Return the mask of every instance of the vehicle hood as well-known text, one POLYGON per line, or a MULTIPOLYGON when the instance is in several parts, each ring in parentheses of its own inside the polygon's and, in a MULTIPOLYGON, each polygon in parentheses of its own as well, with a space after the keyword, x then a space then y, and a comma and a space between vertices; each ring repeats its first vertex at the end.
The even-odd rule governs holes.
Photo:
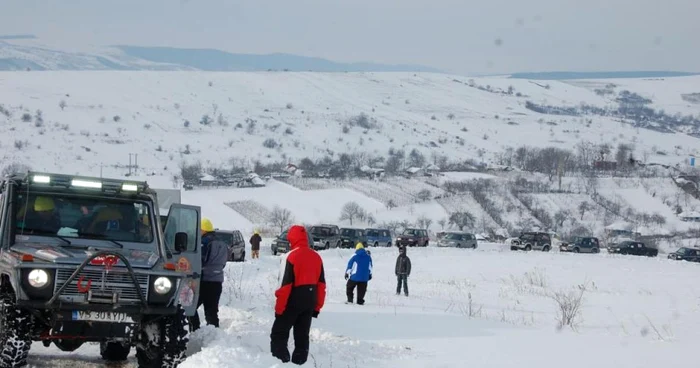
MULTIPOLYGON (((25 254, 31 255, 35 258, 49 263, 79 265, 92 255, 105 250, 112 251, 125 257, 129 262, 133 268, 151 268, 155 265, 159 258, 158 253, 156 252, 128 249, 109 248, 87 249, 69 248, 43 244, 39 243, 19 243, 12 246, 12 251, 22 255, 25 254)), ((125 266, 121 260, 114 267, 125 266)))

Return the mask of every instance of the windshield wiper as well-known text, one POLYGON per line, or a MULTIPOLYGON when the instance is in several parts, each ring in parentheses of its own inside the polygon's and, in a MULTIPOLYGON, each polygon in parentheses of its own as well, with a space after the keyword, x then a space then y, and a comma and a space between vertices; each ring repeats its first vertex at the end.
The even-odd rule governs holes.
POLYGON ((123 244, 115 240, 106 238, 106 235, 98 233, 84 233, 80 232, 77 234, 81 237, 85 236, 100 240, 112 242, 114 244, 120 247, 120 248, 124 248, 123 244))

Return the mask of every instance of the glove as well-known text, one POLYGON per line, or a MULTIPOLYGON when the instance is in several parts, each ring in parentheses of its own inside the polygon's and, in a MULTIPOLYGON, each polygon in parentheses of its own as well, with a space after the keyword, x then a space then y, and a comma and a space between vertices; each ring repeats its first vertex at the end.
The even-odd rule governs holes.
POLYGON ((372 280, 372 276, 370 273, 369 278, 369 280, 372 280))
POLYGON ((320 312, 319 311, 315 311, 312 313, 312 317, 314 318, 318 318, 318 316, 320 312))
POLYGON ((344 276, 345 280, 348 280, 349 279, 349 275, 346 273, 344 276))

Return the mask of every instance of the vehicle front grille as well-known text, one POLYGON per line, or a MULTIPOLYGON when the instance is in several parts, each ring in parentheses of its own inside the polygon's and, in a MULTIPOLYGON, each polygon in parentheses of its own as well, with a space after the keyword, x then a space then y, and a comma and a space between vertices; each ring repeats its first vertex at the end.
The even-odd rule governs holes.
MULTIPOLYGON (((113 269, 107 272, 103 269, 83 269, 80 273, 59 296, 59 300, 68 301, 74 301, 78 300, 85 301, 87 293, 78 290, 78 282, 82 276, 82 286, 86 287, 89 280, 91 280, 90 290, 97 293, 106 293, 110 294, 117 293, 119 302, 140 302, 137 290, 134 284, 131 276, 126 269, 113 269)), ((58 269, 56 278, 54 294, 66 283, 74 271, 69 269, 58 269)), ((136 279, 139 284, 144 298, 148 296, 148 283, 149 279, 148 275, 142 274, 136 274, 136 279)))

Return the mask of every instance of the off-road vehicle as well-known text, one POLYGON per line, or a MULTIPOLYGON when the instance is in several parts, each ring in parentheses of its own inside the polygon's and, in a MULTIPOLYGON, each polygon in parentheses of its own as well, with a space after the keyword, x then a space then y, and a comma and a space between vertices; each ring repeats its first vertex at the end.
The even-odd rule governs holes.
POLYGON ((362 243, 364 247, 368 246, 365 230, 356 228, 340 228, 341 248, 355 248, 358 243, 362 243))
POLYGON ((158 209, 157 194, 143 182, 30 172, 5 177, 0 184, 0 367, 17 367, 25 365, 32 341, 40 341, 47 347, 52 343, 61 351, 74 351, 86 342, 99 342, 102 359, 109 361, 124 361, 134 346, 139 368, 175 367, 184 359, 188 338, 188 317, 195 313, 201 272, 200 225, 200 207, 177 204, 170 205, 166 226, 162 229, 158 209))
POLYGON ((527 251, 534 250, 540 250, 546 252, 550 251, 552 248, 552 239, 550 234, 545 232, 526 232, 521 234, 518 238, 512 241, 510 245, 511 250, 523 250, 527 251))
POLYGON ((429 236, 427 230, 423 229, 407 228, 401 234, 396 237, 396 244, 398 247, 407 246, 413 247, 414 246, 422 246, 427 247, 429 244, 429 236))
POLYGON ((562 242, 560 246, 560 252, 587 253, 600 253, 600 243, 598 238, 594 237, 574 237, 571 242, 562 242))
POLYGON ((316 250, 335 248, 339 248, 341 244, 340 230, 338 226, 334 225, 322 224, 321 225, 311 226, 310 232, 314 242, 311 246, 316 250))

